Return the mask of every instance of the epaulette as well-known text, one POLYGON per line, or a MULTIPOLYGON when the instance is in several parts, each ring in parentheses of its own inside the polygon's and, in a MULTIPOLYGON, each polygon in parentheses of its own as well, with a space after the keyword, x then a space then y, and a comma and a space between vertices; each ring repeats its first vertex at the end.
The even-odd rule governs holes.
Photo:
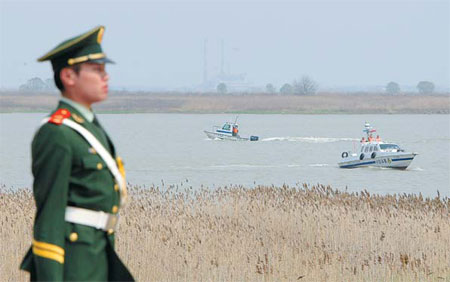
POLYGON ((66 109, 59 109, 52 115, 48 121, 49 122, 57 125, 61 125, 64 120, 65 119, 69 118, 71 115, 70 111, 66 109))

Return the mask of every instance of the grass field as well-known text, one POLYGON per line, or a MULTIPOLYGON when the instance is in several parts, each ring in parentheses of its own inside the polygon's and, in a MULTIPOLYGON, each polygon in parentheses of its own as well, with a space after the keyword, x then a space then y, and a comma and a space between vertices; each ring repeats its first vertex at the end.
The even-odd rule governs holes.
MULTIPOLYGON (((389 114, 450 114, 450 96, 445 94, 424 96, 412 95, 405 95, 391 96, 379 94, 339 94, 321 93, 314 96, 304 96, 250 95, 185 95, 166 93, 116 93, 112 92, 106 101, 94 106, 96 112, 129 113, 139 112, 144 113, 256 113, 267 114, 278 113, 311 114, 376 114, 380 113, 389 114)), ((55 108, 60 94, 56 93, 18 93, 1 92, 0 97, 0 112, 47 112, 55 108)))
MULTIPOLYGON (((420 195, 372 195, 365 191, 358 193, 339 192, 324 186, 309 186, 305 184, 301 187, 258 187, 250 189, 240 186, 220 188, 214 191, 203 189, 195 191, 181 187, 142 187, 130 186, 130 202, 122 211, 120 227, 117 237, 117 250, 138 281, 450 281, 450 198, 424 198, 420 195)), ((0 188, 0 250, 0 281, 22 281, 28 279, 27 274, 18 270, 18 266, 31 241, 31 232, 34 213, 34 204, 30 190, 11 191, 5 186, 0 188)))

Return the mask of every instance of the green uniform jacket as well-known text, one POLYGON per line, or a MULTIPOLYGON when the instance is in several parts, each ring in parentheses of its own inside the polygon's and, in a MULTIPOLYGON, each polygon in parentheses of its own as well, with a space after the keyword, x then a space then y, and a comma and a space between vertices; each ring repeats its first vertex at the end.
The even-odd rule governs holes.
MULTIPOLYGON (((37 209, 33 232, 33 242, 21 265, 21 269, 29 271, 31 280, 46 281, 62 280, 91 281, 132 281, 133 277, 118 257, 114 250, 114 233, 105 232, 92 227, 66 222, 64 218, 66 206, 72 206, 111 213, 117 213, 119 209, 120 192, 114 178, 103 160, 83 137, 73 129, 65 125, 58 125, 51 123, 45 123, 36 133, 32 143, 32 170, 34 178, 33 191, 37 209)), ((113 144, 105 132, 95 119, 92 123, 83 119, 81 114, 77 110, 66 103, 60 102, 57 109, 66 109, 72 114, 70 119, 80 124, 93 134, 111 154, 115 158, 115 152, 113 144)))

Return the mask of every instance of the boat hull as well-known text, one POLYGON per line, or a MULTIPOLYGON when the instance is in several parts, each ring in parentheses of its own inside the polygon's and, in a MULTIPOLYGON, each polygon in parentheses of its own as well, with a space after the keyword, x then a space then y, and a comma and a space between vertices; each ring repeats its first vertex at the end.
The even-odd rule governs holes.
POLYGON ((371 157, 360 160, 359 156, 350 156, 346 158, 342 161, 338 163, 339 167, 342 168, 372 167, 378 167, 400 169, 406 169, 411 163, 417 154, 415 153, 402 153, 400 154, 387 154, 374 157, 376 158, 371 158, 371 157))
POLYGON ((208 131, 204 131, 208 138, 215 140, 221 140, 240 141, 249 141, 249 138, 246 138, 238 136, 231 136, 227 134, 225 134, 214 132, 208 131))

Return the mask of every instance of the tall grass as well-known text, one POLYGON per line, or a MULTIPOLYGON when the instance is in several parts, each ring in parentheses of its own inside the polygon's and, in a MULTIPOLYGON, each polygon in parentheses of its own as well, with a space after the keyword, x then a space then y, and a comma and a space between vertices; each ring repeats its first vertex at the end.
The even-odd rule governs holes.
MULTIPOLYGON (((121 221, 117 239, 117 251, 139 281, 450 281, 450 198, 424 198, 420 195, 372 195, 366 191, 359 193, 340 192, 321 185, 309 186, 305 184, 301 187, 289 187, 259 186, 251 189, 240 186, 226 187, 213 190, 203 189, 195 190, 172 186, 168 188, 130 186, 130 202, 121 212, 121 221)), ((0 281, 26 280, 28 275, 18 270, 19 263, 30 243, 34 204, 30 190, 10 191, 5 187, 0 187, 0 231, 0 281)))

